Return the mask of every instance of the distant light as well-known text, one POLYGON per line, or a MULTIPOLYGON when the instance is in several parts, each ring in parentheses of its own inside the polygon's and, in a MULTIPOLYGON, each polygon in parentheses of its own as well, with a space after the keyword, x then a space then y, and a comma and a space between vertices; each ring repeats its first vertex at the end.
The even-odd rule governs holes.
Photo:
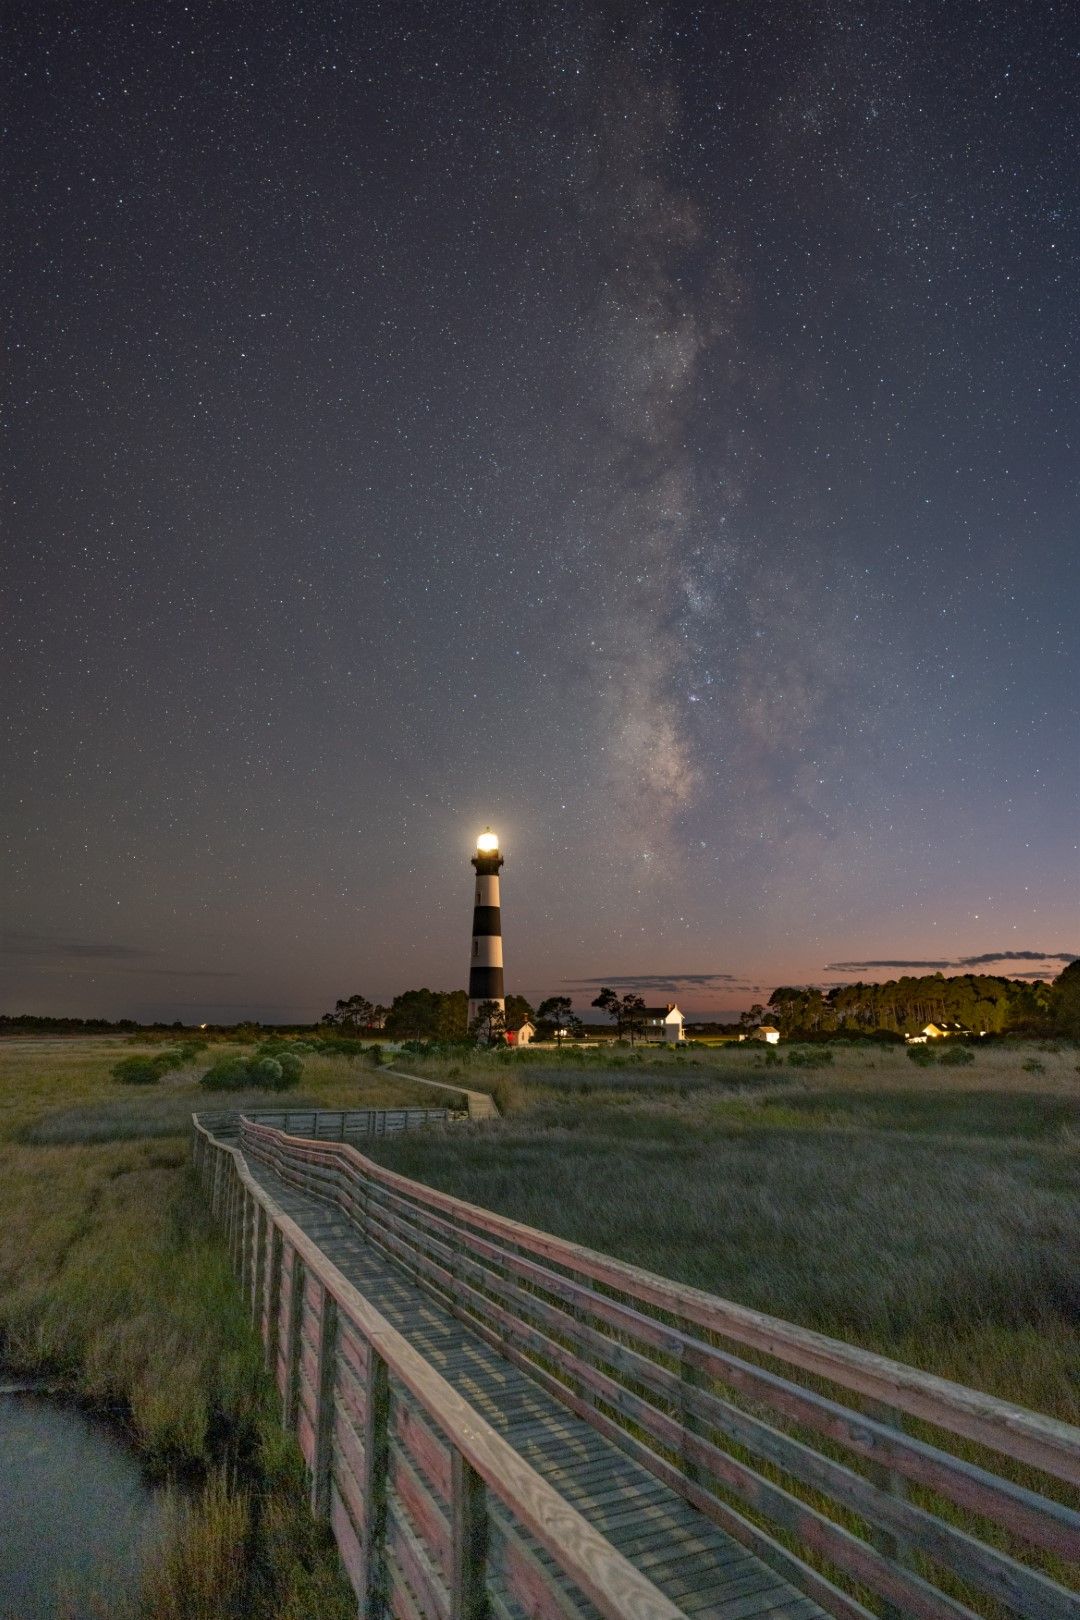
POLYGON ((477 838, 477 851, 483 853, 497 852, 499 845, 498 836, 488 828, 477 838))

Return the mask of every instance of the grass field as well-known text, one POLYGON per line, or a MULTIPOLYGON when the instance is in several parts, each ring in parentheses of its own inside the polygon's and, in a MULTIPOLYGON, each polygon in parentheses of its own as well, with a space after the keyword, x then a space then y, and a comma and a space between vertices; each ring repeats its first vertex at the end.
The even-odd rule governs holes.
MULTIPOLYGON (((669 1275, 1075 1422, 1079 1300, 1071 1246, 1080 1213, 1080 1049, 1049 1044, 979 1049, 971 1066, 917 1068, 900 1048, 836 1048, 825 1067, 808 1068, 747 1047, 640 1056, 619 1050, 399 1060, 419 1075, 495 1092, 506 1117, 495 1123, 377 1140, 370 1148, 382 1161, 477 1202, 669 1275)), ((298 1454, 279 1430, 258 1344, 242 1313, 223 1249, 187 1170, 189 1113, 201 1104, 282 1106, 281 1094, 202 1094, 194 1070, 139 1089, 111 1081, 110 1066, 139 1047, 102 1038, 0 1042, 0 1363, 58 1378, 126 1423, 150 1466, 193 1479, 196 1493, 177 1507, 175 1533, 142 1598, 142 1620, 316 1620, 356 1613, 327 1537, 309 1518, 298 1454)), ((312 1056, 290 1105, 433 1105, 431 1091, 355 1062, 312 1056)))
MULTIPOLYGON (((192 1108, 232 1106, 236 1100, 281 1107, 281 1094, 205 1095, 192 1070, 148 1088, 121 1086, 108 1077, 114 1061, 142 1048, 107 1039, 0 1041, 0 1363, 12 1371, 49 1376, 125 1424, 150 1469, 186 1480, 166 1555, 151 1575, 139 1613, 153 1620, 211 1620, 355 1615, 355 1604, 327 1537, 309 1518, 298 1453, 281 1437, 257 1339, 245 1319, 220 1238, 211 1232, 204 1201, 188 1172, 192 1108)), ((299 1097, 324 1106, 432 1105, 433 1093, 340 1061, 310 1058, 299 1097)))
POLYGON ((801 1323, 1077 1423, 1080 1290, 1074 1251, 1080 1220, 1080 1050, 1062 1043, 984 1047, 969 1066, 915 1066, 903 1047, 832 1048, 832 1063, 813 1070, 744 1047, 624 1060, 621 1069, 597 1058, 575 1067, 557 1053, 415 1064, 415 1071, 498 1089, 508 1112, 496 1126, 455 1131, 453 1144, 428 1134, 378 1142, 372 1151, 381 1161, 475 1202, 743 1303, 801 1323))

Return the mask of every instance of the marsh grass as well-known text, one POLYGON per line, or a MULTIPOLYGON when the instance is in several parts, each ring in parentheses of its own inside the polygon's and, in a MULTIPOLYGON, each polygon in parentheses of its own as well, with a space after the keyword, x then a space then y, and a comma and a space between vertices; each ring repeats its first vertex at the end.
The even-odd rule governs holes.
POLYGON ((1075 1379, 1080 1295, 1072 1247, 1080 1214, 1080 1176, 1072 1148, 1080 1127, 1080 1099, 1063 1084, 1050 1093, 1020 1070, 1020 1059, 931 1071, 937 1084, 930 1087, 899 1050, 885 1088, 855 1071, 846 1052, 826 1071, 764 1069, 756 1087, 719 1077, 703 1085, 672 1073, 653 1082, 642 1076, 514 1070, 515 1111, 496 1124, 455 1132, 452 1150, 441 1135, 404 1136, 371 1144, 372 1157, 447 1191, 653 1270, 1074 1422, 1079 1418, 1075 1379), (982 1066, 982 1089, 968 1084, 982 1066))
MULTIPOLYGON (((151 1473, 183 1481, 165 1548, 134 1611, 148 1620, 214 1620, 241 1615, 263 1620, 355 1614, 355 1603, 327 1533, 310 1519, 299 1453, 281 1432, 259 1342, 246 1318, 222 1242, 210 1225, 206 1203, 189 1170, 191 1111, 222 1104, 198 1087, 198 1068, 168 1076, 153 1087, 127 1088, 109 1076, 118 1057, 138 1050, 137 1044, 90 1038, 73 1041, 4 1041, 0 1048, 0 1364, 11 1373, 42 1375, 127 1427, 151 1473)), ((306 1065, 304 1094, 309 1106, 430 1104, 430 1091, 320 1057, 306 1065)), ((253 1093, 236 1100, 261 1106, 281 1106, 276 1093, 253 1093)))

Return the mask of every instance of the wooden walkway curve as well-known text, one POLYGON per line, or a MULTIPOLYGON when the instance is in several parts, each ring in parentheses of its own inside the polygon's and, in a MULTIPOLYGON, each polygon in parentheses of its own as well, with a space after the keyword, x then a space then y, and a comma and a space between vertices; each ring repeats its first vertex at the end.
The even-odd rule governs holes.
POLYGON ((312 1477, 313 1508, 329 1516, 363 1615, 567 1619, 571 1616, 813 1620, 825 1612, 850 1620, 885 1613, 954 1620, 982 1612, 1080 1620, 1066 1561, 1080 1559, 1080 1516, 1056 1484, 1080 1476, 1080 1433, 1061 1424, 662 1279, 436 1192, 376 1165, 313 1121, 306 1141, 264 1121, 195 1121, 196 1163, 229 1235, 237 1268, 312 1477), (982 1447, 1038 1472, 1043 1488, 985 1465, 982 1447), (939 1437, 980 1446, 978 1463, 937 1442, 939 1437), (907 1432, 910 1417, 934 1424, 935 1443, 907 1432))

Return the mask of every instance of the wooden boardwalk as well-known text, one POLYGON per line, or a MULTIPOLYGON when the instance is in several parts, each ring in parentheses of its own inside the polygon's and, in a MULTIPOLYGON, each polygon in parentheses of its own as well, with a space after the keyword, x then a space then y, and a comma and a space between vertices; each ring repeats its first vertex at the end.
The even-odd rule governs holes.
POLYGON ((984 1612, 1080 1620, 1078 1594, 1060 1581, 1064 1559, 1080 1559, 1080 1516, 1052 1483, 1080 1475, 1080 1434, 1066 1426, 655 1277, 428 1189, 364 1160, 354 1147, 292 1137, 263 1123, 217 1120, 214 1133, 196 1123, 196 1161, 230 1236, 235 1261, 312 1476, 313 1507, 329 1515, 363 1615, 483 1620, 706 1616, 730 1620, 870 1619, 876 1612, 953 1620, 984 1612), (1052 1481, 1047 1495, 904 1431, 905 1410, 1044 1472, 1052 1481), (958 1528, 950 1502, 999 1528, 986 1540, 958 1528), (732 1340, 767 1354, 750 1360, 726 1347, 732 1340), (807 1444, 816 1429, 830 1438, 822 1451, 807 1444), (781 1374, 796 1368, 812 1375, 798 1384, 781 1374))
POLYGON ((407 1275, 364 1242, 353 1226, 320 1200, 289 1186, 256 1161, 250 1163, 252 1174, 333 1263, 449 1384, 544 1478, 687 1615, 737 1620, 768 1614, 788 1620, 810 1620, 822 1610, 791 1587, 583 1421, 417 1289, 407 1275))

